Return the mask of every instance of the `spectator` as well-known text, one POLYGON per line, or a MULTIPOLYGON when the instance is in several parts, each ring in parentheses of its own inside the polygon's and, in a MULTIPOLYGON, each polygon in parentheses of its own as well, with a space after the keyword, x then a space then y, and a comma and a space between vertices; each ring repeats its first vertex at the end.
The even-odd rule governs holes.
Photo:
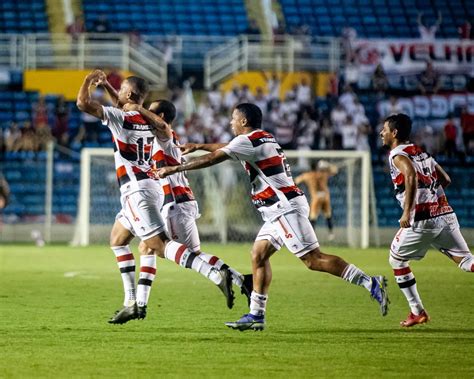
POLYGON ((38 145, 35 130, 33 126, 30 121, 25 121, 21 129, 21 136, 18 142, 18 151, 37 151, 38 145))
POLYGON ((81 34, 86 32, 84 21, 81 15, 76 15, 74 20, 72 23, 67 26, 66 31, 71 37, 73 43, 77 43, 78 40, 81 34))
POLYGON ((346 112, 351 113, 354 107, 356 96, 351 86, 349 85, 345 85, 344 90, 340 97, 339 98, 339 102, 343 107, 346 112))
POLYGON ((346 121, 347 117, 347 113, 341 103, 338 103, 333 109, 331 112, 330 116, 330 120, 331 120, 333 126, 337 129, 346 121))
POLYGON ((458 28, 459 38, 462 40, 467 40, 471 39, 472 35, 471 34, 471 24, 468 20, 464 20, 466 21, 461 25, 458 28))
POLYGON ((47 148, 48 143, 53 139, 52 135, 51 130, 48 125, 44 124, 39 124, 35 125, 35 133, 37 144, 37 150, 40 151, 45 151, 47 148))
MULTIPOLYGON (((53 130, 53 135, 57 141, 59 145, 67 146, 69 141, 69 132, 68 128, 69 116, 69 110, 67 104, 63 95, 58 97, 57 102, 55 108, 55 122, 53 130)), ((36 126, 42 124, 37 124, 36 126)))
POLYGON ((457 137, 457 129, 455 124, 451 115, 450 115, 444 127, 444 151, 445 155, 449 158, 453 158, 457 153, 456 141, 457 137))
POLYGON ((244 32, 244 34, 246 34, 250 36, 252 40, 256 40, 260 35, 260 30, 257 23, 255 19, 251 18, 247 28, 244 32))
POLYGON ((266 73, 264 73, 267 83, 268 99, 269 101, 276 100, 280 100, 280 93, 281 81, 279 76, 275 71, 274 74, 273 72, 269 78, 266 73))
POLYGON ((383 68, 382 64, 378 64, 375 69, 372 76, 371 80, 372 84, 372 89, 380 96, 378 97, 382 97, 389 88, 389 83, 385 72, 383 68))
POLYGON ((359 133, 359 129, 356 124, 355 124, 351 115, 347 115, 345 122, 339 127, 339 132, 342 138, 341 145, 343 150, 355 150, 357 147, 357 141, 359 133))
POLYGON ((357 32, 354 28, 350 27, 347 27, 343 28, 341 33, 343 49, 345 56, 345 62, 348 63, 354 60, 355 58, 355 42, 357 38, 357 32))
POLYGON ((111 68, 108 74, 107 75, 107 80, 116 91, 119 91, 123 80, 122 76, 116 68, 111 68))
POLYGON ((264 93, 263 89, 261 87, 257 87, 256 91, 256 95, 254 99, 254 103, 261 109, 263 117, 267 116, 268 108, 267 103, 268 105, 267 97, 264 93))
POLYGON ((106 14, 102 13, 95 20, 93 24, 92 31, 94 33, 109 33, 110 31, 110 27, 108 19, 106 14))
POLYGON ((393 96, 390 96, 389 101, 389 105, 388 112, 386 116, 387 117, 394 114, 402 113, 404 111, 403 110, 397 97, 393 96))
POLYGON ((330 121, 328 118, 323 118, 321 122, 320 134, 319 149, 324 150, 333 148, 333 137, 334 131, 330 121))
POLYGON ((431 62, 427 62, 425 70, 420 74, 419 80, 418 87, 422 94, 425 95, 434 94, 438 93, 440 85, 439 77, 433 66, 431 62))
POLYGON ((471 156, 474 152, 474 114, 469 114, 467 107, 464 107, 462 110, 460 120, 461 118, 461 126, 466 153, 471 156))
POLYGON ((19 127, 16 123, 12 122, 9 127, 5 130, 4 136, 5 144, 5 151, 7 152, 18 151, 21 138, 21 131, 19 127))
POLYGON ((217 113, 220 109, 222 105, 222 96, 216 84, 213 84, 212 89, 208 92, 207 96, 210 104, 217 113))
POLYGON ((231 110, 237 103, 240 97, 240 91, 239 87, 236 83, 231 90, 232 91, 227 92, 224 98, 223 104, 226 109, 227 110, 231 110))
POLYGON ((435 40, 435 36, 438 29, 442 22, 442 16, 441 12, 438 12, 438 17, 436 21, 433 25, 429 26, 425 25, 423 22, 423 12, 419 12, 417 20, 419 33, 420 33, 420 37, 423 41, 428 42, 432 42, 435 40))
POLYGON ((301 81, 300 85, 297 87, 296 92, 296 99, 299 105, 302 106, 311 106, 312 94, 311 88, 306 78, 302 78, 301 81))
POLYGON ((0 210, 4 209, 8 204, 9 203, 10 195, 10 189, 8 183, 2 173, 0 171, 0 210))
POLYGON ((40 124, 44 124, 49 125, 48 107, 43 96, 38 97, 38 102, 32 104, 32 120, 35 125, 40 124))

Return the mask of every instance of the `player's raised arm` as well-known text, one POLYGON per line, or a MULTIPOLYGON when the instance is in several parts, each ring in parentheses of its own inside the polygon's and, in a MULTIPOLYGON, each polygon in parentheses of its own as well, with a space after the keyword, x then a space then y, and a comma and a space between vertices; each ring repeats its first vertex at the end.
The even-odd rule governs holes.
POLYGON ((76 104, 79 109, 84 112, 94 116, 102 120, 103 118, 103 110, 102 105, 98 102, 92 99, 90 92, 91 85, 96 85, 104 83, 106 77, 104 72, 100 70, 95 70, 88 74, 80 88, 77 98, 76 104))
POLYGON ((410 159, 404 156, 398 155, 393 158, 393 163, 400 171, 403 175, 405 180, 405 199, 402 217, 400 219, 400 228, 406 228, 410 227, 410 218, 411 212, 415 204, 415 201, 417 189, 417 177, 416 172, 410 159))
POLYGON ((154 128, 152 131, 155 136, 161 139, 168 139, 172 138, 172 131, 170 125, 164 121, 161 117, 143 107, 142 105, 128 103, 123 106, 124 111, 136 111, 140 113, 150 125, 154 128))
POLYGON ((114 106, 119 106, 119 98, 118 93, 115 88, 111 85, 107 79, 101 83, 109 95, 111 99, 114 106))
POLYGON ((210 152, 214 152, 227 145, 227 143, 223 143, 203 144, 191 143, 187 143, 185 144, 179 146, 179 147, 183 155, 185 155, 193 152, 198 150, 202 150, 210 152))
POLYGON ((192 160, 182 165, 174 166, 169 166, 161 168, 156 172, 160 178, 164 178, 175 173, 185 171, 194 170, 198 169, 212 166, 222 162, 230 158, 226 153, 220 150, 218 150, 211 153, 192 160))

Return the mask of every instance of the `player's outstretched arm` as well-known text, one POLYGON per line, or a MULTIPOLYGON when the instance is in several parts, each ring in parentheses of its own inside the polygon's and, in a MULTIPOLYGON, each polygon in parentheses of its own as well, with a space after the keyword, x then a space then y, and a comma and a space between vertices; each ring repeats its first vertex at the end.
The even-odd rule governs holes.
POLYGON ((440 184, 443 188, 445 188, 451 184, 451 179, 449 176, 439 164, 437 164, 436 163, 435 168, 437 174, 438 180, 440 184))
POLYGON ((402 217, 400 219, 400 228, 407 228, 411 226, 410 219, 410 215, 415 203, 415 199, 417 188, 417 177, 416 172, 409 158, 405 156, 398 155, 394 157, 393 161, 395 165, 400 171, 403 175, 405 180, 405 199, 402 217))
POLYGON ((161 139, 168 139, 172 138, 172 133, 171 126, 164 121, 163 119, 147 109, 142 106, 137 104, 128 103, 123 106, 123 111, 136 111, 140 113, 145 119, 153 128, 152 133, 157 137, 161 139))
POLYGON ((160 178, 164 178, 175 173, 179 172, 199 169, 212 166, 222 162, 230 158, 227 154, 220 150, 214 152, 200 157, 192 160, 182 165, 174 166, 169 166, 158 169, 157 173, 160 178))
POLYGON ((76 104, 79 109, 84 112, 94 116, 102 120, 103 118, 103 110, 102 105, 98 102, 92 99, 90 92, 91 85, 95 85, 102 84, 105 80, 106 77, 104 72, 100 70, 95 70, 88 74, 84 80, 79 91, 76 104))
POLYGON ((183 155, 185 155, 193 152, 198 150, 202 150, 210 152, 214 152, 218 150, 227 145, 227 143, 202 144, 192 143, 187 143, 185 144, 179 146, 179 147, 183 155))

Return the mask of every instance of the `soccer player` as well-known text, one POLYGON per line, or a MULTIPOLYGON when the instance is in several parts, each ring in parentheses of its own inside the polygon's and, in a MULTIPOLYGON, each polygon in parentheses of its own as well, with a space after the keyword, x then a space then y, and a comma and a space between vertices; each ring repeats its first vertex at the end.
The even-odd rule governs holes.
POLYGON ((426 152, 416 145, 409 142, 412 124, 411 119, 407 115, 399 113, 386 118, 380 136, 384 145, 390 148, 389 161, 392 181, 395 189, 395 195, 403 210, 402 216, 399 221, 400 229, 391 243, 389 262, 393 269, 396 281, 407 300, 411 310, 407 318, 400 323, 402 327, 409 327, 428 322, 430 318, 423 305, 417 289, 416 280, 409 266, 409 260, 422 260, 430 246, 435 247, 457 264, 460 269, 467 272, 474 272, 474 259, 461 233, 457 218, 452 208, 448 203, 444 190, 451 182, 450 178, 440 165, 426 152))
POLYGON ((111 247, 115 254, 122 277, 125 295, 123 308, 116 313, 109 322, 120 325, 133 319, 142 319, 146 317, 146 310, 152 283, 156 273, 156 256, 152 253, 141 256, 140 262, 141 266, 137 288, 135 290, 135 261, 129 245, 134 236, 139 237, 155 254, 177 262, 180 266, 196 270, 214 282, 222 291, 226 297, 233 297, 231 273, 224 267, 218 270, 187 249, 184 245, 169 239, 165 230, 165 224, 160 212, 164 197, 161 185, 147 174, 153 167, 152 151, 160 150, 150 126, 138 112, 127 112, 128 104, 142 105, 148 92, 147 83, 143 78, 132 76, 123 81, 117 95, 118 105, 121 109, 103 106, 91 98, 90 86, 106 83, 106 77, 104 71, 96 70, 87 75, 78 93, 77 104, 79 109, 100 119, 111 130, 115 146, 114 156, 117 175, 120 187, 122 208, 117 216, 111 232, 110 241, 111 247))
POLYGON ((329 178, 337 174, 338 172, 338 167, 324 160, 320 160, 313 168, 313 170, 302 174, 295 178, 295 184, 298 185, 302 183, 306 184, 309 191, 311 199, 310 204, 310 214, 309 218, 315 227, 320 212, 322 211, 326 220, 329 233, 328 237, 330 241, 334 240, 331 201, 330 196, 330 192, 328 184, 329 178))
POLYGON ((272 273, 269 257, 284 245, 295 255, 303 261, 309 269, 326 272, 342 278, 351 283, 362 286, 370 292, 372 298, 378 301, 382 315, 386 315, 388 307, 388 299, 386 291, 386 279, 382 276, 370 277, 354 265, 347 263, 339 257, 322 253, 316 235, 308 218, 309 206, 303 192, 295 185, 290 172, 290 167, 280 146, 271 134, 261 130, 262 112, 256 105, 249 103, 241 103, 234 108, 230 123, 233 133, 237 136, 228 144, 187 144, 182 146, 183 154, 199 149, 212 152, 179 166, 171 166, 158 169, 158 176, 164 177, 187 170, 193 170, 211 166, 229 159, 234 159, 241 162, 250 178, 252 190, 251 198, 254 204, 261 213, 264 224, 257 236, 252 251, 253 290, 251 296, 250 312, 235 322, 225 323, 231 328, 241 330, 263 330, 265 326, 265 315, 269 289, 272 277, 272 273))
MULTIPOLYGON (((241 288, 241 293, 247 296, 249 304, 252 290, 252 275, 243 275, 227 265, 219 257, 201 252, 200 241, 196 220, 200 217, 198 205, 184 171, 170 176, 166 179, 163 188, 165 196, 162 213, 167 225, 168 232, 172 239, 186 245, 189 251, 198 255, 202 259, 211 265, 219 269, 223 267, 228 268, 232 275, 232 280, 234 284, 241 288)), ((138 111, 147 121, 156 126, 155 135, 161 142, 162 150, 157 151, 152 157, 158 167, 163 167, 167 165, 178 165, 185 161, 178 146, 178 137, 171 126, 176 116, 176 107, 169 101, 161 99, 150 104, 148 111, 142 107, 137 105, 132 106, 134 110, 138 111)), ((141 242, 139 246, 140 253, 150 253, 145 243, 141 242)), ((228 307, 232 309, 232 304, 227 303, 228 307)))

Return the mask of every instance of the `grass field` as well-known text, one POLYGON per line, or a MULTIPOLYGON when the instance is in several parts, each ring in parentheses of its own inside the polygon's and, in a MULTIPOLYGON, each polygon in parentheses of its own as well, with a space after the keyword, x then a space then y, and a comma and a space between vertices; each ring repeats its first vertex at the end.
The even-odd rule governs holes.
MULTIPOLYGON (((406 330, 397 325, 408 312, 407 305, 393 279, 385 250, 375 249, 359 252, 339 248, 330 250, 373 274, 381 273, 389 277, 389 289, 392 302, 388 316, 383 318, 365 290, 324 274, 311 272, 285 250, 273 256, 273 281, 268 305, 267 329, 262 333, 229 330, 222 323, 239 318, 247 309, 245 297, 238 295, 234 309, 229 311, 219 290, 195 272, 183 269, 168 261, 159 260, 156 280, 153 287, 147 319, 117 326, 105 322, 122 302, 122 284, 112 254, 107 247, 72 248, 63 246, 39 248, 26 245, 0 246, 0 378, 36 377, 256 377, 427 377, 474 378, 474 276, 461 271, 440 254, 431 251, 425 260, 412 264, 426 308, 433 318, 429 324, 406 330)), ((248 245, 209 245, 204 245, 205 251, 213 252, 244 273, 249 269, 248 245)))

